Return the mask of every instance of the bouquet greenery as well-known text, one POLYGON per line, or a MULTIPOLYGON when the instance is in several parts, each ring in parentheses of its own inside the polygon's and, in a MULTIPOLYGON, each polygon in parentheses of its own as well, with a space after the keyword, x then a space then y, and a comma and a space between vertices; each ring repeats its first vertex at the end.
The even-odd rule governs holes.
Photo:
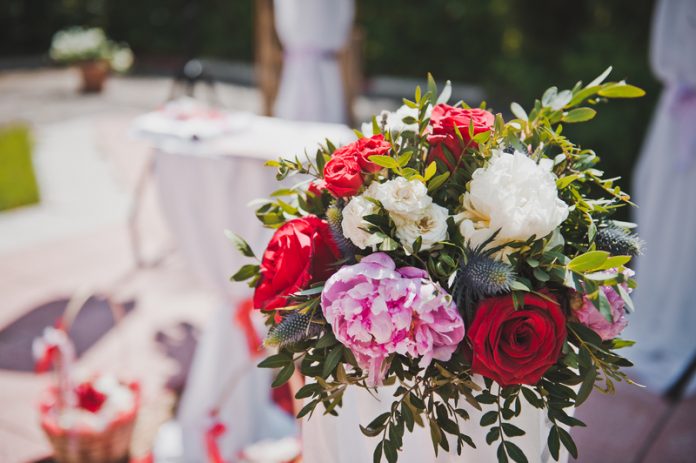
POLYGON ((61 30, 54 34, 49 54, 52 59, 58 62, 69 63, 104 60, 109 62, 111 68, 118 72, 125 72, 132 66, 133 58, 132 51, 126 43, 117 43, 108 39, 103 30, 97 27, 87 28, 77 26, 61 30))
MULTIPOLYGON (((473 109, 462 102, 447 104, 451 91, 449 82, 440 94, 431 76, 425 91, 418 88, 397 112, 383 112, 357 132, 358 141, 339 148, 328 141, 311 159, 283 159, 267 163, 276 168, 278 181, 294 175, 303 180, 295 187, 276 191, 255 213, 265 226, 277 230, 258 264, 244 265, 232 278, 255 287, 254 305, 266 315, 269 331, 265 344, 279 349, 259 366, 280 369, 273 386, 284 384, 296 371, 310 380, 295 395, 307 403, 297 417, 311 415, 320 403, 328 414, 337 414, 346 388, 391 385, 396 388, 391 408, 360 428, 366 436, 379 437, 373 460, 395 462, 406 432, 417 426, 429 426, 434 449, 461 453, 463 445, 475 446, 465 423, 472 408, 484 411, 477 426, 488 428, 486 442, 497 447, 498 461, 528 461, 514 439, 526 432, 509 422, 528 406, 544 410, 551 422, 547 449, 558 460, 561 444, 575 457, 578 451, 567 428, 584 424, 567 411, 583 403, 593 389, 611 393, 615 381, 630 381, 621 369, 632 365, 618 351, 633 343, 618 337, 633 306, 629 294, 635 284, 626 265, 641 250, 642 242, 631 232, 632 224, 611 220, 616 209, 632 203, 613 178, 604 178, 596 152, 577 145, 563 135, 563 125, 588 121, 596 115, 595 105, 608 99, 640 97, 645 92, 624 82, 604 82, 611 68, 585 86, 579 81, 571 90, 548 89, 528 112, 515 102, 511 106, 512 120, 488 110, 485 104, 473 109)), ((229 235, 243 255, 254 258, 254 253, 243 239, 229 235)))

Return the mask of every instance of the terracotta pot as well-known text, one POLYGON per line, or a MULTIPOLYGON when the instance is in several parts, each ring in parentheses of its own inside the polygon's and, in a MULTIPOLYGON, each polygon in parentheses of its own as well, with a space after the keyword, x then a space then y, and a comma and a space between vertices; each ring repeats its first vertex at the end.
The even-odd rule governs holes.
POLYGON ((82 77, 82 84, 81 91, 85 93, 100 93, 103 89, 104 84, 108 76, 110 68, 108 61, 103 60, 82 61, 79 65, 82 77))

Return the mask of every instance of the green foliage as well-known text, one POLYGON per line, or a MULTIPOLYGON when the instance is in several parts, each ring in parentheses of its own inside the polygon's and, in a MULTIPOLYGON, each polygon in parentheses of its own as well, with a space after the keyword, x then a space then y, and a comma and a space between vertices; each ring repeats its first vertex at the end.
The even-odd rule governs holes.
POLYGON ((17 125, 0 128, 0 211, 16 207, 37 203, 39 199, 39 192, 32 162, 32 143, 29 128, 17 125))

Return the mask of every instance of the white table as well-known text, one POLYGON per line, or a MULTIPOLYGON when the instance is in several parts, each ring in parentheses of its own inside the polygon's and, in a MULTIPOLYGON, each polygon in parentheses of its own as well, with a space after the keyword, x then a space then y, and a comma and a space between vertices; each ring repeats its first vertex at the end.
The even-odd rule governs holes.
POLYGON ((280 186, 276 180, 274 169, 264 166, 265 161, 282 156, 302 155, 306 148, 312 157, 319 143, 328 137, 335 143, 345 143, 355 138, 353 132, 343 125, 292 122, 251 115, 248 128, 213 140, 197 142, 186 142, 170 139, 159 142, 155 156, 155 180, 164 213, 180 249, 196 274, 220 296, 220 307, 203 334, 195 356, 178 416, 183 432, 184 460, 188 462, 205 461, 204 432, 209 423, 209 412, 226 392, 231 377, 243 376, 226 400, 219 416, 229 429, 220 440, 221 451, 226 458, 231 458, 244 446, 263 438, 273 438, 296 432, 294 420, 273 406, 270 396, 270 371, 256 368, 257 359, 250 359, 244 334, 234 321, 234 313, 239 303, 251 295, 251 290, 243 284, 229 282, 229 276, 250 259, 242 257, 223 234, 223 230, 228 229, 246 238, 259 258, 272 232, 262 228, 248 202, 265 197, 280 186))

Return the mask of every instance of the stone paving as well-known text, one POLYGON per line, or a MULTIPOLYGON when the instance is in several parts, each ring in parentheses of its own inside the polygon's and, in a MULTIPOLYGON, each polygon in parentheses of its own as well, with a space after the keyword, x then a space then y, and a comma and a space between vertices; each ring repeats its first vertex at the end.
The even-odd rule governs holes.
MULTIPOLYGON (((117 325, 100 315, 95 302, 91 321, 76 322, 74 335, 84 341, 85 351, 79 362, 82 368, 127 372, 143 381, 145 399, 134 448, 135 455, 145 455, 159 423, 169 416, 175 399, 173 391, 181 386, 195 335, 215 306, 214 298, 195 281, 178 253, 169 253, 160 266, 135 271, 126 223, 135 182, 149 155, 148 146, 127 136, 131 118, 162 103, 170 93, 171 81, 164 78, 117 77, 110 81, 104 95, 77 95, 78 76, 69 69, 0 72, 0 123, 24 121, 32 127, 35 143, 35 165, 42 195, 41 205, 0 213, 0 347, 26 350, 26 337, 35 336, 76 290, 88 288, 100 294, 112 294, 118 301, 133 302, 132 309, 117 325)), ((593 395, 577 414, 589 427, 575 431, 583 462, 692 462, 696 453, 696 398, 687 399, 674 407, 644 389, 621 387, 618 396, 593 395)), ((36 403, 50 378, 31 373, 26 365, 8 370, 6 360, 14 351, 0 351, 0 389, 0 462, 28 462, 46 457, 50 450, 38 424, 36 403)), ((150 256, 159 255, 173 246, 152 191, 146 192, 141 225, 145 251, 150 256)), ((219 87, 220 98, 232 108, 257 111, 261 100, 254 89, 224 85, 219 87)), ((361 99, 358 105, 361 118, 384 105, 385 101, 361 99)), ((19 354, 14 361, 27 363, 19 354)))

